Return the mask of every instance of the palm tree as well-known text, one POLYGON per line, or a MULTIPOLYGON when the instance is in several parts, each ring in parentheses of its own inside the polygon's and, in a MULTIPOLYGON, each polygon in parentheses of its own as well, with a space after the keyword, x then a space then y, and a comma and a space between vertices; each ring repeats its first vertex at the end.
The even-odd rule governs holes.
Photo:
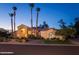
MULTIPOLYGON (((16 25, 15 21, 16 13, 17 7, 13 6, 15 7, 12 7, 12 8, 14 12, 13 15, 14 13, 14 33, 15 31, 16 25)), ((15 33, 13 34, 14 36, 15 38, 15 33)))
POLYGON ((38 36, 38 18, 40 10, 40 8, 36 8, 37 13, 36 24, 36 33, 38 36))
MULTIPOLYGON (((31 9, 30 8, 31 16, 31 21, 30 19, 31 23, 31 28, 33 28, 33 19, 32 15, 33 13, 32 12, 34 5, 35 4, 31 3, 29 5, 31 9)), ((32 31, 31 34, 32 36, 32 31)))
POLYGON ((15 21, 16 13, 17 7, 13 6, 15 7, 12 7, 12 8, 14 12, 14 32, 15 30, 16 25, 15 21))
POLYGON ((31 29, 33 27, 33 23, 32 12, 34 5, 35 4, 31 3, 29 5, 31 9, 31 29))
POLYGON ((9 15, 11 18, 11 27, 12 37, 13 35, 13 13, 9 13, 9 15))

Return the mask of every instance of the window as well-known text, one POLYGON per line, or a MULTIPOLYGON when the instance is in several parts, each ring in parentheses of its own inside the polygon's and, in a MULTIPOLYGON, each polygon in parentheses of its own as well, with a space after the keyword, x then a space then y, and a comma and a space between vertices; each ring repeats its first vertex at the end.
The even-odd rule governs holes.
POLYGON ((21 29, 21 32, 24 33, 25 33, 25 29, 21 29))

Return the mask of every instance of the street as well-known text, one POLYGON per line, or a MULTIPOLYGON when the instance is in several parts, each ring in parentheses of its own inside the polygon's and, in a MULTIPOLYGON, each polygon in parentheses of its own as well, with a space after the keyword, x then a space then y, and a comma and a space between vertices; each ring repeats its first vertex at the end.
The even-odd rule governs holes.
MULTIPOLYGON (((13 52, 13 55, 78 55, 79 53, 79 46, 65 46, 63 45, 61 46, 57 45, 59 46, 55 45, 29 45, 25 44, 27 45, 15 44, 0 44, 0 52, 13 52)), ((2 54, 1 53, 1 55, 2 55, 2 54)))

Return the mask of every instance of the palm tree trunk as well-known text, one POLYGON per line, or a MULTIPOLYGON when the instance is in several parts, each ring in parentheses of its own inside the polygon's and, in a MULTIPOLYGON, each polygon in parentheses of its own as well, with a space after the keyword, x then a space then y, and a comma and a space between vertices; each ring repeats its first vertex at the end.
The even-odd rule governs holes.
POLYGON ((11 34, 13 37, 13 20, 11 16, 11 26, 12 34, 11 34))
MULTIPOLYGON (((33 21, 32 18, 33 20, 32 15, 32 7, 31 9, 31 28, 33 28, 33 21)), ((31 34, 32 36, 32 31, 31 34)))
POLYGON ((14 10, 14 33, 15 31, 16 24, 15 21, 16 12, 14 10))
POLYGON ((39 13, 37 12, 36 24, 36 36, 38 36, 38 17, 39 13))
POLYGON ((16 35, 15 34, 15 29, 16 25, 15 21, 16 11, 14 11, 14 32, 13 30, 14 34, 13 32, 14 39, 16 35))
POLYGON ((31 9, 31 27, 33 27, 33 23, 32 16, 32 7, 31 9))

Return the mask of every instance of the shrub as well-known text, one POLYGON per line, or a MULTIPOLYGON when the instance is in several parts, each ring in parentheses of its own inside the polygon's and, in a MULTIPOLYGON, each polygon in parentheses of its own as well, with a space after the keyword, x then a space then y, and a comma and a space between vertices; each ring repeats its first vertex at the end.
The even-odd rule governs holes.
POLYGON ((43 37, 39 36, 30 35, 29 34, 28 39, 45 39, 43 37))
POLYGON ((26 41, 24 42, 30 41, 28 39, 24 37, 20 38, 17 37, 16 41, 19 42, 23 42, 26 41))

